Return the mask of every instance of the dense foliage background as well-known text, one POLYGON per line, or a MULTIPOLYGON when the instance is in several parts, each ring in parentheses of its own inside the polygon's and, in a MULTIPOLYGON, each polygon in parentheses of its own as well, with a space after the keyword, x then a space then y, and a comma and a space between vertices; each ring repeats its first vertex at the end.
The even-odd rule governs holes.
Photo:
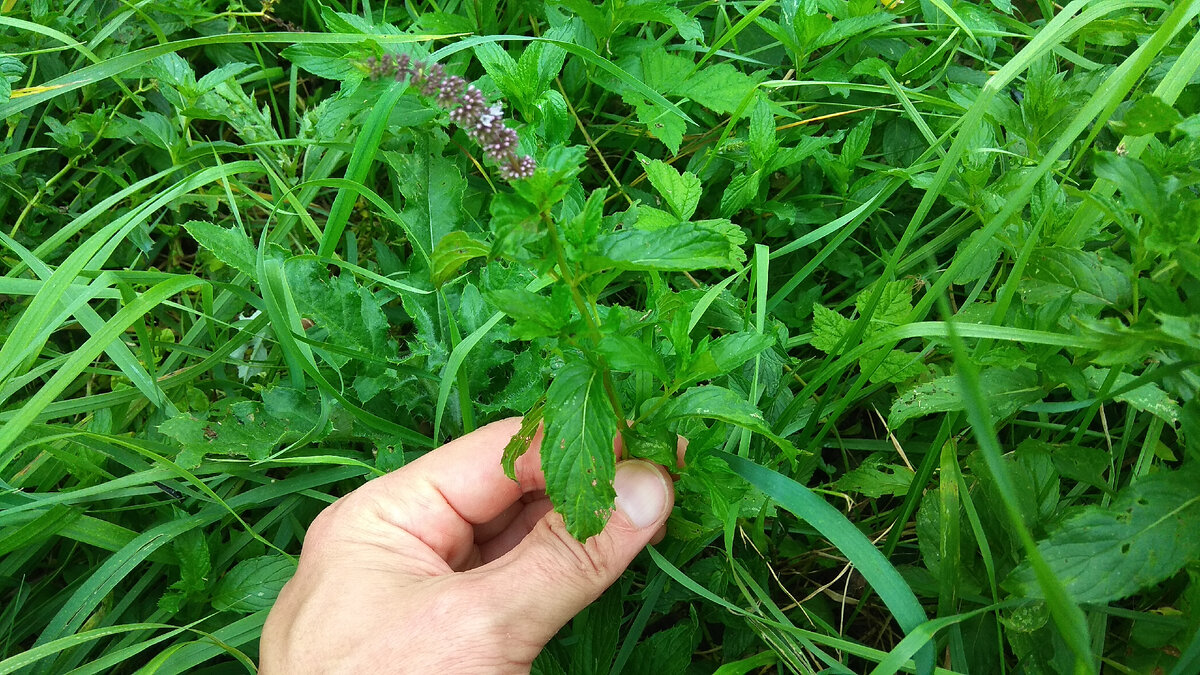
MULTIPOLYGON (((581 373, 605 373, 615 409, 691 440, 668 539, 556 638, 535 665, 536 673, 930 672, 934 664, 957 673, 1200 672, 1200 244, 1200 43, 1197 0, 905 1, 486 0, 433 2, 0 1, 0 673, 207 672, 253 669, 258 633, 314 515, 341 494, 486 421, 543 409, 581 373), (432 95, 369 75, 386 54, 438 62, 504 108, 539 173, 513 183, 432 95), (547 244, 547 222, 562 228, 562 240, 547 244)), ((636 452, 654 457, 662 438, 647 434, 636 452)), ((588 489, 573 473, 554 489, 588 489)))

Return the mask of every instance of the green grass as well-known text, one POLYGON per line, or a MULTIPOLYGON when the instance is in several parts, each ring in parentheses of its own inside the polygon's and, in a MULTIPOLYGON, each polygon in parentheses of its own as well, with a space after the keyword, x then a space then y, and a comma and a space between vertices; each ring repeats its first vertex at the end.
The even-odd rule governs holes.
MULTIPOLYGON (((610 413, 691 440, 668 536, 537 659, 535 673, 988 673, 1193 672, 1200 661, 1200 512, 1193 487, 1200 455, 1200 0, 1076 0, 1072 2, 655 2, 240 3, 182 0, 135 4, 87 1, 0 4, 0 669, 0 673, 252 672, 265 613, 315 514, 342 494, 479 425, 545 405, 549 418, 570 414, 545 394, 562 366, 600 374, 610 413), (543 173, 512 185, 445 112, 409 88, 366 78, 366 58, 391 52, 435 60, 497 99, 543 173), (648 230, 634 255, 622 251, 620 237, 648 230)), ((591 495, 582 480, 551 485, 551 497, 591 495)))

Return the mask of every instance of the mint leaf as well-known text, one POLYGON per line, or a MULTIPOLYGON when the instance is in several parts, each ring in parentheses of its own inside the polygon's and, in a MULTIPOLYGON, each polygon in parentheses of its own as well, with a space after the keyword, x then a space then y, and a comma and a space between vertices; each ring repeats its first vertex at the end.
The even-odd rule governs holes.
POLYGON ((834 354, 840 343, 843 351, 847 345, 842 344, 845 337, 851 329, 854 322, 844 317, 839 313, 816 302, 813 306, 813 338, 810 344, 815 348, 828 354, 834 354))
POLYGON ((569 290, 559 283, 552 287, 550 297, 521 288, 506 288, 489 291, 486 295, 489 302, 498 309, 515 320, 511 330, 512 334, 519 339, 530 340, 540 337, 556 335, 570 322, 572 308, 569 290))
POLYGON ((596 347, 596 351, 604 356, 606 364, 610 369, 620 372, 648 372, 664 382, 669 380, 662 358, 651 346, 634 337, 617 334, 604 335, 596 347))
POLYGON ((719 386, 708 385, 692 387, 663 406, 659 413, 659 419, 664 420, 685 417, 695 417, 725 422, 765 436, 773 442, 790 457, 795 457, 798 453, 797 449, 788 441, 773 432, 757 408, 733 391, 719 386))
POLYGON ((583 542, 602 530, 613 507, 615 496, 612 484, 615 474, 615 454, 613 444, 617 429, 616 417, 603 390, 601 374, 579 357, 569 354, 567 364, 557 374, 546 395, 544 436, 541 451, 542 466, 546 481, 546 490, 558 513, 563 516, 569 533, 583 542))
POLYGON ((207 222, 194 220, 186 222, 183 226, 196 242, 213 254, 220 261, 251 278, 256 280, 256 269, 257 249, 249 237, 237 228, 224 228, 207 222))
MULTIPOLYGON (((1105 603, 1126 597, 1149 585, 1160 582, 1200 556, 1200 538, 1194 536, 1196 522, 1200 517, 1200 496, 1195 492, 1196 478, 1194 472, 1167 472, 1142 478, 1121 491, 1110 507, 1087 507, 1065 519, 1049 537, 1038 544, 1038 548, 1051 570, 1063 583, 1077 602, 1105 603)), ((1042 598, 1042 592, 1027 561, 1013 571, 1004 584, 1014 592, 1027 597, 1042 598)))
POLYGON ((670 165, 660 160, 651 160, 640 153, 636 153, 651 183, 667 203, 678 218, 684 221, 689 220, 697 208, 701 195, 702 188, 700 179, 696 175, 686 171, 681 174, 670 165))
POLYGON ((459 229, 444 236, 435 247, 431 256, 432 268, 432 281, 437 286, 441 286, 461 268, 467 261, 480 257, 486 257, 490 252, 490 248, 486 243, 476 240, 469 234, 459 229))
POLYGON ((597 258, 589 262, 596 267, 608 266, 624 270, 642 270, 679 271, 721 267, 733 267, 735 263, 733 251, 738 250, 733 238, 728 232, 698 224, 684 222, 669 228, 660 229, 652 232, 634 229, 628 229, 599 236, 596 247, 597 258))
POLYGON ((213 595, 213 607, 219 611, 229 611, 247 614, 271 608, 283 586, 295 574, 296 564, 292 559, 283 555, 266 555, 241 561, 219 581, 213 595))
POLYGON ((637 92, 628 91, 622 94, 622 100, 627 104, 633 106, 639 123, 643 125, 652 136, 662 142, 673 155, 678 154, 686 129, 687 123, 676 114, 661 105, 648 101, 637 92))
POLYGON ((502 466, 506 475, 513 480, 517 480, 515 473, 515 463, 529 448, 544 416, 544 400, 539 400, 527 414, 523 417, 520 429, 505 446, 502 457, 502 466))
MULTIPOLYGON (((918 385, 900 395, 892 404, 888 418, 889 427, 896 428, 911 418, 941 412, 965 410, 958 375, 948 375, 918 385)), ((994 418, 999 420, 1007 417, 1026 405, 1042 399, 1045 393, 1038 384, 1038 375, 1029 369, 1008 370, 997 368, 989 368, 981 372, 980 377, 982 387, 994 418)))
MULTIPOLYGON (((912 282, 907 280, 899 280, 886 283, 883 289, 871 320, 887 324, 897 325, 905 322, 912 307, 912 282)), ((864 314, 868 301, 875 290, 873 286, 857 294, 855 305, 860 315, 864 314)))

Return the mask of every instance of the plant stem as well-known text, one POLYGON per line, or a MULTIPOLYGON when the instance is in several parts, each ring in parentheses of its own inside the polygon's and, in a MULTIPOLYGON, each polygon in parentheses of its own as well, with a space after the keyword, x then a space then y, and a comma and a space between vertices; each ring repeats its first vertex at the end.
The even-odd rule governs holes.
MULTIPOLYGON (((556 225, 547 210, 542 210, 541 217, 547 227, 549 238, 555 254, 560 277, 567 286, 578 310, 585 319, 593 339, 598 343, 603 338, 590 302, 580 292, 576 281, 571 272, 558 236, 556 225)), ((603 386, 617 419, 619 432, 623 437, 629 428, 628 419, 625 414, 608 368, 603 357, 597 353, 598 367, 601 373, 603 386)), ((620 458, 625 459, 627 454, 623 443, 620 458)))

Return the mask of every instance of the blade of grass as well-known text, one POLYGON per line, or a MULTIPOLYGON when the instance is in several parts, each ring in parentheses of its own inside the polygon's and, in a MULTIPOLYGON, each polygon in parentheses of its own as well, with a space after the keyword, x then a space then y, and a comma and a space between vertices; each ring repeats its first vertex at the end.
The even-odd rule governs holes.
MULTIPOLYGON (((885 603, 902 629, 908 632, 914 630, 926 621, 926 614, 911 589, 897 571, 861 531, 843 515, 802 484, 747 459, 726 453, 716 453, 718 457, 727 463, 733 471, 784 508, 810 524, 836 547, 854 565, 885 603)), ((933 671, 934 659, 933 648, 928 646, 920 650, 917 658, 918 672, 928 673, 933 671)))

